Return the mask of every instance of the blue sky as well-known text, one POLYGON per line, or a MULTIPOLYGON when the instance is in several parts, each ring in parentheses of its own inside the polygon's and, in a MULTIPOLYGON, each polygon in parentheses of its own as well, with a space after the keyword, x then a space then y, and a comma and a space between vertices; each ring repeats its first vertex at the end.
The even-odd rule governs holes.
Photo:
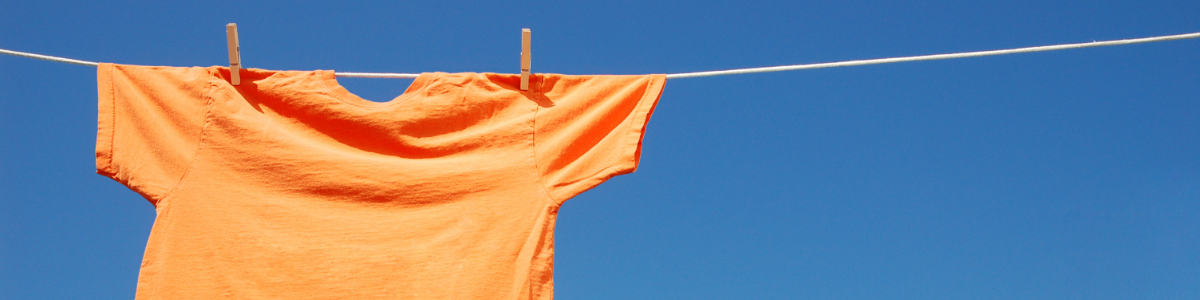
MULTIPOLYGON (((566 299, 1200 299, 1200 51, 1200 39, 1157 43, 978 58, 745 75, 669 80, 646 135, 640 168, 569 201, 562 208, 556 233, 555 296, 566 299)), ((685 72, 983 50, 1199 32, 1200 1, 998 1, 994 3, 814 1, 549 2, 325 3, 204 1, 191 4, 107 1, 6 1, 0 4, 0 48, 94 61, 147 65, 192 66, 227 65, 224 24, 238 22, 245 65, 252 68, 373 72, 518 72, 520 28, 533 29, 533 71, 570 74, 633 74, 685 72)), ((95 68, 0 55, 0 251, 0 299, 129 299, 134 295, 139 265, 154 215, 153 206, 116 182, 95 174, 96 87, 95 68)), ((412 82, 404 79, 339 79, 351 92, 373 100, 392 99, 412 82)))

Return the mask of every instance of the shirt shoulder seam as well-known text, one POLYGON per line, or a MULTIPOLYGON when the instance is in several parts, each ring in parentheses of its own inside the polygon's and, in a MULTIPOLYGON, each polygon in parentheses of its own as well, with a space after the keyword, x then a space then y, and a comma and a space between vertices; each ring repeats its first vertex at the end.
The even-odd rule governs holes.
MULTIPOLYGON (((216 73, 220 71, 209 69, 207 70, 208 76, 208 89, 202 99, 205 101, 205 112, 203 124, 201 124, 200 133, 196 142, 196 146, 191 159, 188 163, 184 171, 180 176, 177 182, 165 193, 161 197, 157 202, 164 202, 174 194, 188 177, 194 167, 199 160, 200 152, 206 139, 207 127, 211 123, 212 113, 212 107, 214 103, 214 99, 213 94, 217 89, 220 76, 216 73)), ((156 204, 157 207, 162 204, 156 204)))
MULTIPOLYGON (((557 207, 562 205, 563 201, 560 201, 553 196, 546 187, 544 181, 544 177, 538 164, 537 122, 538 114, 542 108, 538 103, 532 101, 534 108, 534 113, 532 117, 530 131, 531 129, 531 155, 535 178, 536 183, 552 206, 557 207)), ((535 84, 531 84, 533 87, 530 92, 537 93, 542 93, 542 80, 541 76, 532 76, 535 80, 535 84)))

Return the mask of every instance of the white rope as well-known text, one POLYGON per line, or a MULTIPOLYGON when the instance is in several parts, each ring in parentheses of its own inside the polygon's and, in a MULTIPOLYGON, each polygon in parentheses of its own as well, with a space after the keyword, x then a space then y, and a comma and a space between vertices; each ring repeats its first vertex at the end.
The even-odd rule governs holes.
MULTIPOLYGON (((684 78, 783 71, 878 64, 931 60, 986 56, 1082 48, 1134 44, 1196 38, 1200 37, 1200 32, 1194 33, 1131 39, 1042 46, 997 50, 944 54, 875 59, 796 65, 752 68, 699 72, 667 74, 666 78, 684 78)), ((99 63, 93 62, 0 49, 0 53, 45 60, 92 66, 97 66, 99 63)), ((373 78, 415 78, 420 74, 400 73, 335 72, 335 76, 344 77, 373 78)))
POLYGON ((369 78, 417 78, 419 74, 401 73, 373 73, 351 72, 335 72, 335 76, 340 77, 346 77, 369 78))
POLYGON ((1164 41, 1195 38, 1200 37, 1200 32, 1187 34, 1131 39, 1071 44, 1053 45, 1010 49, 972 52, 903 57, 874 59, 812 64, 781 66, 739 69, 686 73, 667 74, 665 78, 684 78, 740 74, 769 72, 836 67, 866 65, 916 61, 999 55, 1032 52, 1048 51, 1079 48, 1121 45, 1164 41))
POLYGON ((97 66, 99 63, 94 62, 71 59, 37 54, 0 49, 0 53, 18 56, 52 61, 83 65, 93 66, 97 66))

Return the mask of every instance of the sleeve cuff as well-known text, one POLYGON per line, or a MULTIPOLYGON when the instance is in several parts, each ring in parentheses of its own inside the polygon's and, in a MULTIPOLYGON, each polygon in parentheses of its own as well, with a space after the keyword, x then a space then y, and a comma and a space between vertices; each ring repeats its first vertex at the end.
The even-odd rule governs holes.
POLYGON ((96 155, 96 167, 97 173, 111 177, 116 173, 113 164, 113 141, 115 122, 115 100, 112 81, 112 73, 113 65, 106 63, 101 63, 97 67, 98 107, 98 121, 96 147, 95 151, 96 155))
POLYGON ((639 101, 638 105, 627 130, 622 152, 623 160, 626 165, 622 168, 626 172, 622 172, 617 175, 635 172, 639 164, 643 138, 646 130, 646 126, 655 108, 665 86, 666 76, 661 74, 656 74, 649 77, 645 92, 639 101))

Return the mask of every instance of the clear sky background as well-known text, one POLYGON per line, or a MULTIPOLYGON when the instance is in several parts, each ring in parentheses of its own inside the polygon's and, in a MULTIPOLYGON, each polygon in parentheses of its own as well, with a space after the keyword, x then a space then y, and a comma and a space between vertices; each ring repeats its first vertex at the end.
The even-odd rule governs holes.
MULTIPOLYGON (((566 299, 1200 299, 1200 39, 967 59, 670 80, 647 130, 640 169, 566 202, 559 217, 555 267, 556 297, 566 299)), ((685 72, 983 50, 1200 32, 1199 1, 1037 1, 987 3, 862 1, 675 1, 435 2, 327 3, 212 1, 178 4, 143 1, 0 1, 0 48, 94 61, 144 65, 205 66, 228 64, 224 24, 238 22, 244 63, 250 68, 374 72, 519 72, 520 28, 533 29, 533 72, 573 74, 633 74, 685 72)), ((120 184, 95 173, 96 87, 95 68, 0 55, 0 299, 130 299, 134 295, 140 261, 155 214, 151 204, 120 184)), ((378 101, 398 96, 412 81, 403 79, 339 79, 351 92, 378 101)))

